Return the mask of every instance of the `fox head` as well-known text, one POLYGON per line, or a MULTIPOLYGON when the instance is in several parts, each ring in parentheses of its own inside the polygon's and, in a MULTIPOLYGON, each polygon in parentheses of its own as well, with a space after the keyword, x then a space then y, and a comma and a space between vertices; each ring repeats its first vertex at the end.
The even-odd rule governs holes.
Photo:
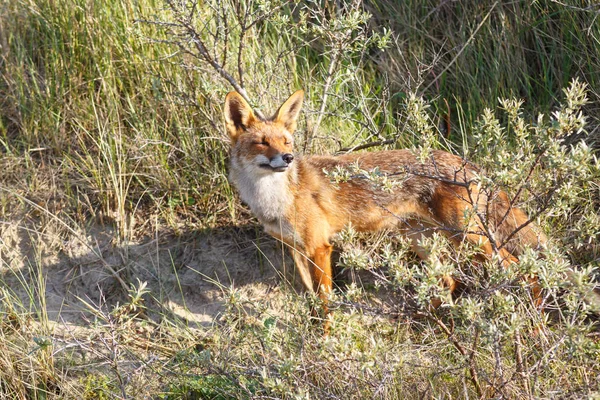
POLYGON ((293 152, 293 134, 297 124, 297 119, 301 109, 304 94, 303 90, 298 90, 283 103, 273 117, 265 120, 256 116, 250 106, 238 92, 231 92, 226 96, 224 110, 226 128, 231 140, 233 162, 242 161, 245 167, 254 166, 263 173, 270 173, 285 172, 291 165, 294 159, 293 152))

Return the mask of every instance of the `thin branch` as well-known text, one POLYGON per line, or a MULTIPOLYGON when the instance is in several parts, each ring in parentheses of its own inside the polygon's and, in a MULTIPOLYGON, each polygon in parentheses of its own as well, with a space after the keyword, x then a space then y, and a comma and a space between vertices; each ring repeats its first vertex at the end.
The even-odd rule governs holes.
POLYGON ((333 79, 338 62, 341 57, 342 51, 342 44, 340 43, 337 48, 332 57, 328 70, 324 85, 323 94, 319 111, 317 118, 317 120, 308 134, 308 136, 304 145, 304 152, 306 153, 311 146, 313 138, 318 130, 322 121, 325 111, 329 94, 330 87, 333 81, 333 79))
MULTIPOLYGON (((223 20, 224 28, 223 44, 222 59, 221 65, 226 65, 227 61, 228 50, 229 38, 229 34, 230 30, 228 20, 226 13, 225 2, 221 2, 221 19, 223 20)), ((243 84, 239 85, 243 87, 243 84)))
POLYGON ((497 0, 492 6, 486 15, 468 39, 467 41, 455 56, 446 66, 435 78, 435 79, 426 86, 422 91, 423 93, 427 91, 430 87, 436 83, 443 74, 451 68, 451 67, 457 60, 464 51, 470 44, 473 40, 478 32, 485 23, 498 3, 497 0))
MULTIPOLYGON (((452 331, 438 318, 434 316, 430 313, 426 313, 426 318, 435 323, 445 334, 448 340, 459 352, 464 358, 469 357, 469 363, 468 368, 471 380, 472 383, 479 397, 483 397, 483 392, 480 385, 477 371, 475 367, 474 358, 476 348, 473 348, 469 353, 462 345, 454 336, 452 331)), ((477 342, 478 332, 477 330, 476 334, 475 345, 477 342)))
POLYGON ((507 237, 501 244, 497 249, 501 249, 506 246, 513 237, 519 232, 526 227, 533 223, 534 220, 544 212, 549 206, 549 201, 552 197, 556 191, 558 187, 558 185, 552 188, 551 188, 544 201, 544 205, 531 217, 526 221, 519 226, 511 233, 507 237))
POLYGON ((365 149, 373 147, 386 145, 395 143, 397 139, 389 139, 387 140, 382 140, 371 142, 356 146, 342 148, 337 151, 336 154, 346 153, 365 149))
POLYGON ((516 370, 524 389, 528 395, 528 397, 531 397, 531 393, 529 383, 527 379, 527 375, 525 371, 526 367, 523 358, 521 344, 521 336, 518 328, 515 332, 514 340, 515 350, 515 354, 516 370))
MULTIPOLYGON (((235 78, 228 73, 216 60, 211 57, 205 44, 193 26, 187 21, 181 18, 181 14, 176 8, 172 1, 167 2, 175 14, 177 21, 190 37, 198 52, 200 57, 217 71, 222 78, 223 78, 250 104, 252 103, 245 89, 237 82, 235 78)), ((265 118, 261 111, 257 109, 254 109, 254 113, 261 119, 265 118)), ((183 44, 179 43, 180 48, 184 49, 183 44)), ((194 54, 197 58, 199 56, 194 54)))
POLYGON ((498 223, 498 226, 501 226, 508 216, 510 212, 513 208, 521 193, 525 186, 525 183, 529 181, 536 167, 539 163, 542 156, 543 156, 547 149, 543 149, 537 156, 528 173, 527 177, 523 180, 523 184, 519 188, 516 193, 511 200, 509 206, 507 210, 501 219, 498 223))
POLYGON ((237 13, 238 21, 241 30, 239 36, 238 50, 237 59, 237 63, 238 77, 240 84, 240 86, 244 87, 243 70, 243 53, 245 36, 248 29, 247 23, 249 12, 249 8, 248 4, 245 8, 243 17, 241 17, 239 12, 237 13))

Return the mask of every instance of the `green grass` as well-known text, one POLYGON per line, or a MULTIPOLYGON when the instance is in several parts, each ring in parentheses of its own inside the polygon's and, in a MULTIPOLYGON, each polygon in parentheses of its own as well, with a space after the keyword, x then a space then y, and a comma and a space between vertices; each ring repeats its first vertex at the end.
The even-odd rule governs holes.
MULTIPOLYGON (((383 58, 385 71, 392 74, 397 82, 396 90, 407 90, 402 81, 409 72, 416 77, 420 65, 433 66, 422 78, 421 88, 428 87, 423 94, 436 101, 442 112, 446 111, 444 100, 449 104, 454 127, 459 117, 466 120, 466 134, 484 108, 494 106, 498 98, 518 97, 525 99, 525 108, 529 113, 548 112, 560 102, 560 91, 573 77, 579 77, 592 88, 598 87, 600 25, 591 9, 586 11, 580 2, 536 2, 531 4, 524 2, 492 2, 462 1, 449 3, 429 2, 402 3, 382 1, 375 4, 374 16, 383 25, 389 24, 399 37, 399 46, 383 58), (398 59, 394 65, 387 57, 398 59), (476 30, 486 17, 485 22, 476 30)), ((590 115, 596 114, 598 95, 592 92, 593 100, 590 115)), ((461 128, 457 126, 456 133, 462 133, 461 128)))
MULTIPOLYGON (((209 65, 181 27, 173 25, 182 14, 160 1, 17 0, 0 3, 0 397, 26 399, 81 398, 359 398, 583 397, 598 395, 598 342, 575 296, 562 298, 567 310, 550 325, 526 301, 527 291, 498 284, 508 303, 489 287, 487 272, 473 278, 477 288, 466 301, 420 320, 401 314, 397 295, 415 296, 420 281, 399 289, 392 272, 418 263, 406 256, 379 272, 390 281, 372 280, 340 289, 331 337, 325 340, 308 314, 311 297, 298 295, 287 282, 291 265, 275 242, 263 236, 227 181, 227 142, 220 113, 224 96, 234 88, 209 65), (210 323, 193 321, 194 305, 221 304, 210 323), (477 370, 484 392, 478 393, 470 368, 477 370), (259 269, 255 283, 243 281, 259 269), (446 335, 441 324, 452 328, 454 335, 446 335), (482 305, 474 318, 464 317, 482 305), (492 333, 489 322, 501 321, 492 333), (536 336, 538 325, 549 330, 536 336)), ((562 91, 575 77, 588 84, 587 143, 597 147, 600 74, 600 24, 595 7, 580 2, 380 1, 363 2, 352 12, 311 1, 281 7, 270 13, 257 2, 242 1, 238 11, 249 11, 246 23, 236 12, 236 2, 207 1, 197 8, 193 23, 214 59, 247 91, 253 106, 268 114, 298 87, 306 90, 305 108, 297 137, 298 147, 309 153, 327 153, 379 141, 393 141, 388 147, 432 146, 474 155, 492 173, 503 150, 512 155, 504 163, 523 166, 536 153, 525 148, 553 129, 535 131, 537 113, 549 114, 565 103, 562 91), (486 107, 505 130, 491 155, 475 142, 486 107), (497 110, 498 98, 524 98, 521 116, 532 129, 522 141, 508 114, 497 110), (416 128, 407 101, 413 91, 424 97, 429 108, 420 115, 433 127, 427 133, 416 128), (451 132, 436 129, 449 124, 451 132)), ((554 205, 538 221, 569 259, 582 268, 598 268, 600 188, 598 166, 562 164, 550 157, 552 168, 542 165, 528 189, 533 190, 570 171, 592 178, 558 194, 554 205)), ((550 283, 563 256, 554 255, 547 261, 527 264, 550 283)), ((540 200, 528 192, 525 208, 534 212, 540 200)), ((370 247, 384 248, 381 236, 370 247)), ((370 261, 385 264, 377 254, 370 261)), ((427 266, 415 265, 423 276, 427 266)))

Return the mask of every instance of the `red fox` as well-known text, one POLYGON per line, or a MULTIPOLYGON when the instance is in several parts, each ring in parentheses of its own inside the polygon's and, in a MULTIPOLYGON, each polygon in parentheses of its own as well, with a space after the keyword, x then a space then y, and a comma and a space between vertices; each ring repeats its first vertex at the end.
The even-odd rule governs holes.
MULTIPOLYGON (((286 101, 270 119, 259 118, 240 94, 232 92, 227 95, 224 108, 226 128, 231 140, 231 157, 230 180, 237 188, 241 197, 270 234, 289 245, 298 271, 306 288, 317 293, 323 301, 327 314, 327 297, 332 292, 331 238, 349 224, 358 231, 374 231, 390 228, 398 229, 409 237, 416 253, 423 258, 427 256, 418 244, 421 236, 441 232, 457 245, 466 240, 481 248, 481 259, 489 258, 496 253, 504 264, 517 261, 525 246, 535 247, 547 241, 522 210, 512 206, 504 191, 486 195, 472 181, 479 172, 477 167, 460 157, 444 151, 433 151, 427 162, 420 162, 412 150, 397 150, 357 153, 335 156, 313 156, 300 158, 293 153, 293 136, 305 93, 299 89, 286 101), (368 179, 357 178, 333 183, 326 171, 357 166, 363 170, 401 177, 401 185, 385 191, 368 179)), ((451 292, 457 284, 450 276, 441 277, 451 292)))

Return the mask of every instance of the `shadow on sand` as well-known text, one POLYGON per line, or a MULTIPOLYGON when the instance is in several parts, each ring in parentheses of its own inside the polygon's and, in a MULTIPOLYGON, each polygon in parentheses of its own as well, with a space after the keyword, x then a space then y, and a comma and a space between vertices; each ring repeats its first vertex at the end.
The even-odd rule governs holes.
POLYGON ((87 324, 85 316, 89 309, 86 304, 109 310, 127 300, 128 289, 145 281, 151 294, 144 296, 150 317, 170 312, 193 324, 208 325, 222 312, 227 294, 233 288, 242 292, 249 301, 263 301, 277 291, 282 278, 288 280, 297 289, 301 289, 299 278, 294 275, 293 262, 280 243, 265 234, 259 226, 250 225, 186 232, 180 235, 162 234, 133 243, 115 245, 115 235, 111 228, 94 226, 82 235, 66 239, 27 228, 20 222, 2 228, 0 244, 0 284, 23 311, 46 312, 50 321, 78 325, 87 324))

